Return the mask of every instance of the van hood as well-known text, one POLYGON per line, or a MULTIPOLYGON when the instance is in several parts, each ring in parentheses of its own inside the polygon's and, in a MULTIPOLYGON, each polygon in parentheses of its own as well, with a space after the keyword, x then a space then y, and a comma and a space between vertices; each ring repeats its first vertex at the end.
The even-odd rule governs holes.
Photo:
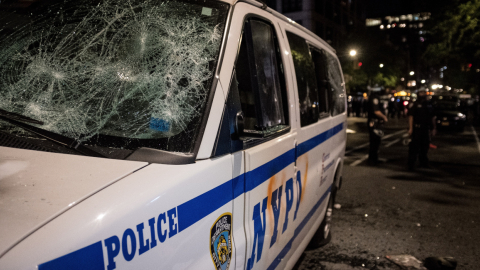
POLYGON ((0 147, 0 257, 12 246, 46 223, 83 200, 116 181, 147 165, 149 163, 119 160, 34 151, 4 147, 0 147))

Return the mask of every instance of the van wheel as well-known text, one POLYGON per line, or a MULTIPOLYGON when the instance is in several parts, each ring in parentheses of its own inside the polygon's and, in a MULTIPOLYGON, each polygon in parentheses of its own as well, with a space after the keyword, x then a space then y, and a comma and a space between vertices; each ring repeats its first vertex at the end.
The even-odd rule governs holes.
POLYGON ((323 220, 318 229, 312 238, 308 245, 308 249, 314 249, 322 247, 328 244, 331 240, 331 229, 332 215, 335 198, 336 192, 336 188, 333 184, 330 197, 327 206, 326 212, 323 220))

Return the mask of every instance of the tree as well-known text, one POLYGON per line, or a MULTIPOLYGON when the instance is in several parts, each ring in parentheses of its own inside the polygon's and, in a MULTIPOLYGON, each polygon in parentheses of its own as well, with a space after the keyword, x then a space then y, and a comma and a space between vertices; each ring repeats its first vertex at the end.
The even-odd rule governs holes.
MULTIPOLYGON (((372 86, 376 84, 382 86, 389 88, 394 88, 400 83, 399 79, 406 69, 405 53, 397 46, 391 43, 385 41, 385 38, 379 35, 374 30, 369 32, 353 34, 345 44, 352 44, 352 48, 358 48, 358 54, 355 61, 349 55, 339 55, 342 65, 348 91, 366 91, 368 85, 372 86), (360 67, 356 64, 359 62, 363 63, 360 67), (382 68, 379 64, 383 64, 382 68)), ((344 48, 340 51, 347 52, 348 48, 344 48)))
POLYGON ((431 62, 435 63, 456 59, 465 62, 471 61, 475 58, 480 59, 480 0, 473 0, 463 3, 461 3, 457 0, 455 5, 452 9, 447 9, 441 14, 433 20, 434 25, 431 30, 434 41, 427 48, 426 55, 430 57, 431 62))
POLYGON ((454 87, 469 89, 477 88, 478 75, 475 76, 476 70, 480 68, 480 0, 473 0, 465 1, 455 0, 452 5, 439 14, 435 15, 430 26, 431 40, 424 55, 425 60, 434 67, 449 66, 445 74, 444 82, 450 84, 455 84, 454 87))

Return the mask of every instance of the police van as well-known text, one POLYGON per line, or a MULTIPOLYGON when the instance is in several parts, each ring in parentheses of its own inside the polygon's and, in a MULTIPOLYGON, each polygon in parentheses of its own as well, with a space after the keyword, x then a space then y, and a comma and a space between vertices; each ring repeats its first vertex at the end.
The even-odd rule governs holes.
POLYGON ((307 245, 320 246, 329 242, 333 200, 341 182, 346 140, 346 105, 343 75, 334 50, 325 42, 306 29, 257 1, 215 0, 70 0, 3 1, 0 7, 0 269, 291 269, 307 245))

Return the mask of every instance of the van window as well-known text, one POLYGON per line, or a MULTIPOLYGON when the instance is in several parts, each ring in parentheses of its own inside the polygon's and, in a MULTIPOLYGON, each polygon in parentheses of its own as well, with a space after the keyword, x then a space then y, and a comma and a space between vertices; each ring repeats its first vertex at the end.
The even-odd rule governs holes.
MULTIPOLYGON (((135 150, 140 147, 148 147, 175 152, 192 152, 203 118, 213 80, 229 5, 210 0, 200 2, 180 0, 162 1, 147 0, 111 1, 66 0, 62 1, 37 1, 29 7, 18 5, 2 12, 0 23, 0 109, 38 120, 35 126, 43 130, 62 135, 86 144, 101 147, 135 150)), ((0 130, 8 132, 15 129, 8 124, 0 121, 0 130)))
POLYGON ((310 52, 309 47, 306 40, 292 33, 287 32, 287 36, 289 43, 294 65, 296 77, 299 100, 299 104, 301 124, 302 127, 317 122, 319 117, 317 84, 316 82, 314 64, 310 52))
POLYGON ((314 64, 315 70, 315 74, 318 90, 319 100, 319 104, 318 109, 320 114, 320 118, 326 117, 330 115, 331 102, 332 91, 329 91, 328 80, 328 71, 326 55, 324 51, 313 47, 311 47, 311 53, 314 64))
POLYGON ((331 86, 333 90, 332 100, 333 106, 332 111, 332 115, 334 116, 345 112, 345 94, 343 84, 342 75, 337 59, 331 55, 327 53, 328 69, 328 78, 331 86))
POLYGON ((246 21, 236 68, 236 76, 240 97, 241 107, 244 114, 244 128, 247 130, 269 132, 287 124, 285 116, 285 109, 284 100, 286 100, 285 89, 283 79, 283 72, 279 52, 278 45, 273 26, 269 23, 260 20, 255 18, 251 18, 246 21))

